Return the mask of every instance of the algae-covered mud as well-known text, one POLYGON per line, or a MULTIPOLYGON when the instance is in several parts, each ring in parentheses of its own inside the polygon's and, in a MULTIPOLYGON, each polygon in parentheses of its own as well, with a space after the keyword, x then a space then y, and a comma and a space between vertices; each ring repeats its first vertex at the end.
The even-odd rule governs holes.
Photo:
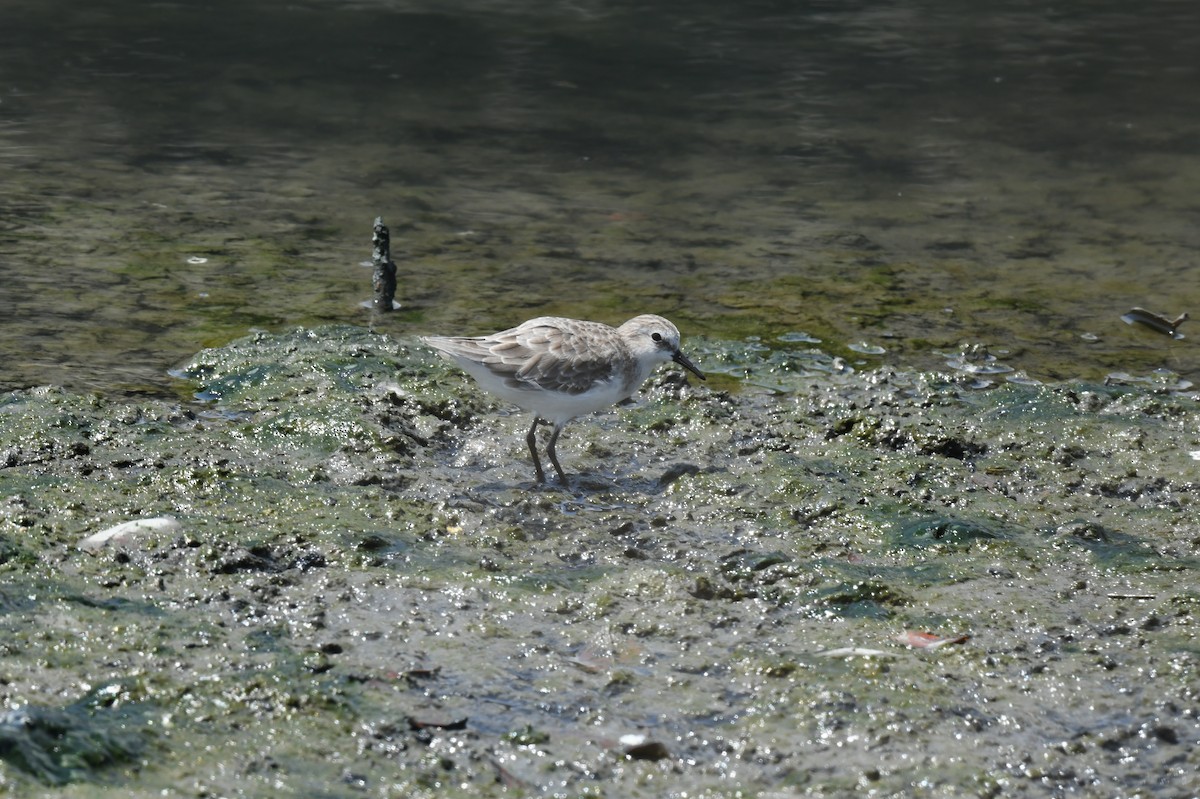
POLYGON ((1197 486, 1200 416, 1195 397, 1163 386, 977 384, 976 378, 871 367, 854 372, 807 344, 758 345, 688 339, 689 355, 719 376, 700 386, 665 368, 647 383, 638 405, 574 422, 558 445, 572 485, 535 489, 523 439, 526 420, 481 394, 471 381, 416 344, 351 326, 256 335, 197 355, 176 371, 198 403, 116 402, 46 387, 0 396, 0 791, 15 796, 733 797, 738 796, 1190 796, 1200 789, 1197 486), (131 520, 145 521, 101 541, 92 536, 131 520))

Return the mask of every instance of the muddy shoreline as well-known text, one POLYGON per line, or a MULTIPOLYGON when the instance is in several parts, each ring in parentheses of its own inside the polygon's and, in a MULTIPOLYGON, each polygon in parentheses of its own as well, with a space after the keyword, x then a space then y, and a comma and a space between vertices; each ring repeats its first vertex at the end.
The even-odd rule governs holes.
POLYGON ((524 423, 416 344, 351 326, 256 335, 198 355, 180 370, 207 403, 117 402, 45 387, 0 397, 0 539, 5 677, 0 686, 0 785, 13 796, 504 796, 912 795, 1187 795, 1197 789, 1198 538, 1194 522, 1197 409, 1194 395, 1139 386, 1001 384, 981 390, 964 376, 874 368, 840 374, 812 350, 771 349, 752 359, 744 345, 703 340, 688 348, 699 364, 735 363, 758 380, 725 378, 697 387, 666 368, 648 383, 637 406, 573 423, 559 445, 572 487, 534 489, 523 441, 524 423), (80 550, 85 537, 123 521, 161 518, 179 523, 80 550), (896 638, 911 630, 967 640, 934 649, 914 648, 896 638))

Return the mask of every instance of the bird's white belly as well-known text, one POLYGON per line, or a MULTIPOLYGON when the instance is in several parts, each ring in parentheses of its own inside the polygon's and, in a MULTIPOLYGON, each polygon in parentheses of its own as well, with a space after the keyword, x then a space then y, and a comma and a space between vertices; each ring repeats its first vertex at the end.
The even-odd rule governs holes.
POLYGON ((564 422, 575 417, 606 409, 624 399, 628 394, 620 384, 612 384, 594 388, 581 394, 572 395, 558 392, 509 390, 505 398, 522 408, 552 422, 564 422))
POLYGON ((595 385, 586 392, 575 394, 530 388, 515 388, 482 365, 464 358, 455 358, 461 367, 475 378, 483 388, 494 395, 542 418, 555 423, 565 422, 572 418, 605 409, 628 397, 639 382, 630 387, 620 380, 613 380, 595 385))

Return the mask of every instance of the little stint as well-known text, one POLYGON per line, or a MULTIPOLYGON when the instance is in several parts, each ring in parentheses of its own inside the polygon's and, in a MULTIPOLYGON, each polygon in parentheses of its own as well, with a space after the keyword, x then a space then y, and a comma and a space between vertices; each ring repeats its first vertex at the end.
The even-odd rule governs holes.
POLYGON ((638 315, 616 328, 601 323, 558 317, 537 317, 514 328, 481 337, 424 337, 420 339, 471 375, 485 390, 532 413, 535 418, 526 437, 539 484, 546 481, 536 445, 536 427, 543 420, 553 424, 546 452, 563 485, 568 481, 556 455, 556 444, 563 427, 573 418, 603 409, 631 397, 658 364, 673 360, 703 380, 707 377, 680 351, 680 333, 670 321, 658 315, 638 315))

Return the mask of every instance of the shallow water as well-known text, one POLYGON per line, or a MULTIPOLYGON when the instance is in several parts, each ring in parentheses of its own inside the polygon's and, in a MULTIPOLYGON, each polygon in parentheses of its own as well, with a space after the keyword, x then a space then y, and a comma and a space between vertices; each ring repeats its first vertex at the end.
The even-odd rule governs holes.
POLYGON ((1189 3, 1095 3, 1079 14, 1020 1, 969 10, 932 2, 690 4, 329 2, 110 3, 87 10, 67 1, 13 0, 0 33, 0 167, 6 172, 0 206, 0 389, 52 383, 111 394, 183 391, 165 372, 194 352, 257 329, 330 321, 372 323, 393 334, 487 331, 545 312, 616 321, 646 310, 672 316, 688 336, 730 339, 809 332, 830 352, 859 360, 939 367, 965 343, 981 345, 1033 379, 1098 377, 1117 370, 1141 376, 1163 366, 1188 377, 1197 365, 1192 344, 1119 322, 1135 304, 1172 318, 1194 305, 1200 106, 1195 98, 1200 22, 1189 3), (370 228, 376 214, 391 224, 405 310, 374 322, 356 305, 369 295, 370 228), (864 359, 848 348, 861 342, 889 352, 864 359))

